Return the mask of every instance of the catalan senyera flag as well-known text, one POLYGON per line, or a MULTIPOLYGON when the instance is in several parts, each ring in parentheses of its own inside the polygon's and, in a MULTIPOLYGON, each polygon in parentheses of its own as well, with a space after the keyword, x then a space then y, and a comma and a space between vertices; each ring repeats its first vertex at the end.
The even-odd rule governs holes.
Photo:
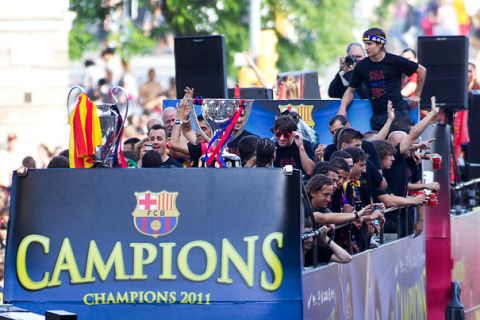
POLYGON ((102 139, 100 122, 95 104, 90 100, 86 94, 82 93, 79 97, 77 104, 70 116, 70 132, 69 155, 69 160, 70 168, 88 168, 92 167, 94 163, 93 160, 96 148, 102 144, 102 139))

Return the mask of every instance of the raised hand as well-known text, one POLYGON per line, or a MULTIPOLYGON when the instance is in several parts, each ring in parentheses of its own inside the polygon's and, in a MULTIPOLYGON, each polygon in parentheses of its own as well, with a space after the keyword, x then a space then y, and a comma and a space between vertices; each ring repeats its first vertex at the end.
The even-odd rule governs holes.
POLYGON ((194 90, 189 88, 190 87, 186 87, 184 90, 185 94, 181 101, 179 106, 178 107, 178 118, 184 122, 188 122, 189 120, 190 106, 189 108, 188 99, 193 99, 194 90))
POLYGON ((387 116, 389 120, 393 121, 395 118, 395 111, 393 107, 393 104, 391 100, 388 100, 387 107, 387 116))
POLYGON ((327 145, 321 144, 319 144, 315 150, 315 159, 319 161, 323 159, 324 154, 326 146, 327 145))
POLYGON ((303 137, 301 133, 302 132, 297 131, 293 131, 292 134, 293 135, 295 144, 300 148, 303 147, 303 137))

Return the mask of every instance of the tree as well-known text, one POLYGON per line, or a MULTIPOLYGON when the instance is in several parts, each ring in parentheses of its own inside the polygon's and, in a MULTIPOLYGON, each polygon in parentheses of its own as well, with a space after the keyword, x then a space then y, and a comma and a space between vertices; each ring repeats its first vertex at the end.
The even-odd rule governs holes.
POLYGON ((274 25, 279 41, 277 48, 279 55, 278 68, 283 71, 307 69, 307 68, 316 69, 334 60, 339 55, 344 54, 345 46, 354 39, 352 32, 354 25, 352 12, 353 0, 267 0, 267 7, 270 13, 264 17, 264 26, 274 25), (295 31, 294 35, 289 35, 287 28, 295 31))
MULTIPOLYGON (((309 69, 315 69, 334 60, 339 54, 343 54, 345 47, 353 39, 352 30, 354 26, 352 12, 353 0, 264 0, 262 9, 263 19, 262 23, 264 28, 274 29, 278 38, 277 51, 279 55, 278 69, 282 71, 309 69)), ((233 64, 234 53, 249 50, 248 28, 249 0, 219 0, 215 1, 205 0, 164 0, 161 9, 166 22, 163 28, 178 36, 189 35, 224 34, 226 39, 227 61, 230 76, 235 76, 237 71, 233 64)), ((89 48, 92 43, 92 33, 86 26, 101 26, 115 7, 102 7, 103 0, 71 0, 71 9, 78 14, 70 36, 71 58, 81 58, 81 50, 89 48)), ((130 54, 140 53, 151 46, 156 33, 152 32, 150 36, 142 34, 136 25, 129 23, 125 29, 129 36, 123 43, 126 49, 121 50, 130 54)), ((149 6, 149 2, 139 2, 143 6, 149 6)))
POLYGON ((237 71, 233 65, 233 58, 235 53, 247 50, 249 45, 248 24, 248 0, 232 0, 216 1, 216 5, 212 6, 212 1, 199 0, 195 1, 187 0, 165 0, 164 5, 163 12, 167 22, 176 36, 196 35, 225 34, 227 57, 227 65, 230 76, 235 75, 237 71))

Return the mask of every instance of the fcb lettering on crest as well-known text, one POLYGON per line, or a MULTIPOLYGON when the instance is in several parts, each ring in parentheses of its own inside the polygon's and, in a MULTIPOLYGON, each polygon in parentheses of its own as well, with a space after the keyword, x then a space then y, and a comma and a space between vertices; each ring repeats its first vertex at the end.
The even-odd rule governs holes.
POLYGON ((171 233, 177 226, 180 214, 176 206, 176 200, 179 194, 175 192, 162 191, 157 193, 149 191, 143 192, 135 192, 137 203, 135 210, 132 214, 135 228, 142 234, 156 238, 171 233))
POLYGON ((305 104, 295 105, 290 104, 286 105, 279 105, 279 109, 281 113, 287 110, 289 111, 293 111, 299 114, 302 120, 309 126, 313 128, 315 125, 312 114, 314 106, 312 105, 303 105, 305 104))

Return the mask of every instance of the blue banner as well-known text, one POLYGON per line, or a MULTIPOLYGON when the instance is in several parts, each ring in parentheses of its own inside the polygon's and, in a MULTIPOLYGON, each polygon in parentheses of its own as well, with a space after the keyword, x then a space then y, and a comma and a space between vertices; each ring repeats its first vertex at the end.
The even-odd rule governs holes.
POLYGON ((29 171, 26 177, 15 176, 12 188, 11 215, 5 277, 5 300, 19 307, 42 314, 45 310, 61 309, 77 313, 81 319, 150 319, 162 317, 168 319, 251 319, 254 313, 256 319, 302 319, 302 305, 300 234, 300 174, 296 170, 292 176, 285 176, 281 169, 233 170, 188 169, 95 169, 83 170, 49 169, 29 171))
MULTIPOLYGON (((293 110, 298 112, 306 123, 313 128, 319 137, 319 143, 328 144, 332 143, 333 139, 328 128, 328 124, 331 118, 337 114, 340 104, 340 100, 255 100, 252 109, 251 114, 245 128, 248 131, 261 137, 272 138, 273 134, 272 130, 276 115, 279 115, 281 111, 288 109, 293 110)), ((369 100, 353 100, 348 109, 347 117, 352 127, 362 132, 371 131, 370 120, 372 115, 372 111, 369 100)), ((164 108, 169 107, 174 107, 180 100, 164 100, 164 108)), ((418 123, 418 108, 411 111, 411 119, 413 123, 418 123)), ((195 111, 199 114, 199 109, 195 111)))
POLYGON ((423 235, 416 238, 410 237, 387 244, 379 248, 356 255, 350 264, 343 265, 333 264, 320 268, 304 272, 303 277, 304 305, 304 319, 308 320, 339 319, 426 319, 425 253, 424 244, 425 239, 423 235))

